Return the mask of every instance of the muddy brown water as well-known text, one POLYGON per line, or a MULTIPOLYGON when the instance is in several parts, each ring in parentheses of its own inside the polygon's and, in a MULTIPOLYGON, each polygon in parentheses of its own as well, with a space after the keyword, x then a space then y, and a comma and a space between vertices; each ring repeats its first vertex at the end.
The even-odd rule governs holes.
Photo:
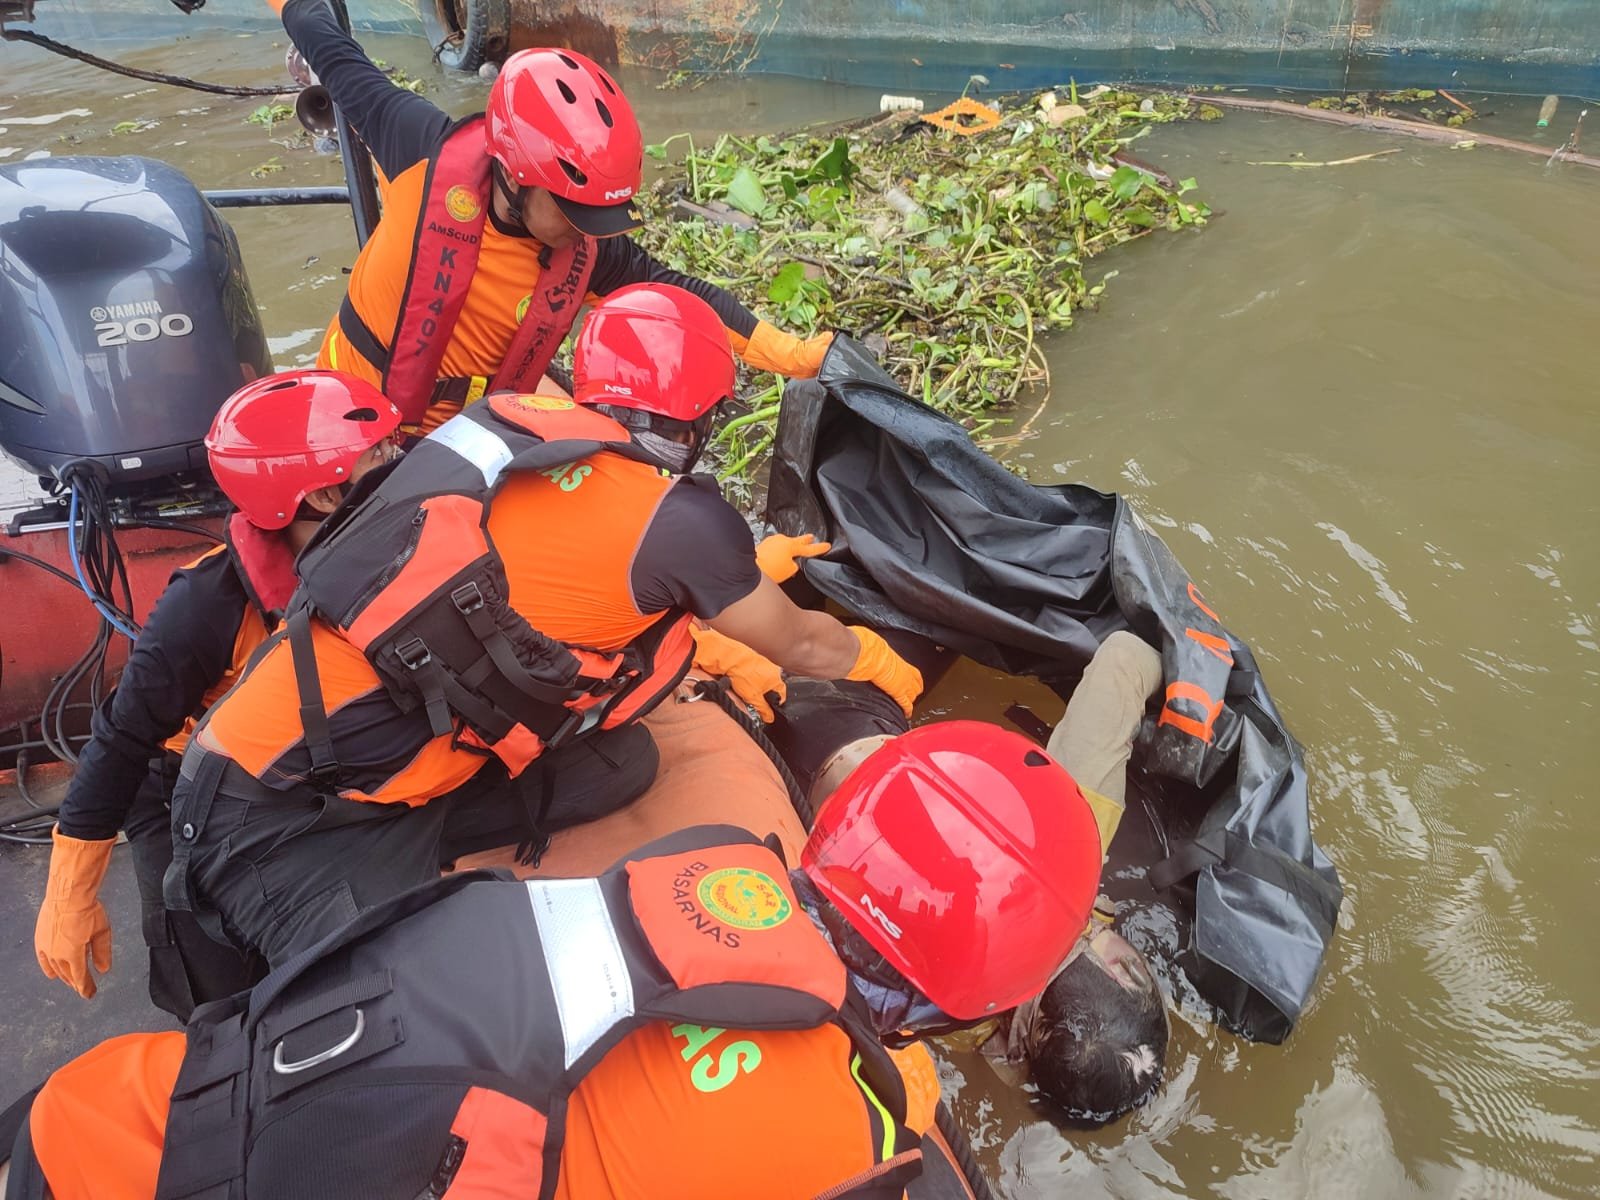
MULTIPOLYGON (((1152 237, 1097 260, 1117 273, 1102 309, 1050 344, 1055 389, 1029 440, 1001 451, 1038 481, 1073 479, 1126 494, 1161 531, 1227 623, 1254 645, 1282 711, 1307 750, 1317 834, 1344 874, 1347 908, 1314 1003, 1285 1047, 1247 1045, 1178 1007, 1165 1090, 1149 1108, 1109 1131, 1063 1133, 980 1058, 947 1052, 944 1079, 1002 1194, 1015 1197, 1575 1197, 1600 1191, 1600 956, 1593 930, 1600 822, 1593 813, 1600 578, 1600 411, 1595 402, 1595 340, 1600 331, 1600 176, 1502 153, 1440 147, 1238 113, 1220 123, 1159 129, 1138 151, 1178 176, 1194 175, 1220 216, 1199 235, 1152 237), (1396 146, 1402 153, 1358 165, 1300 170, 1249 165, 1262 160, 1330 160, 1396 146)), ((169 159, 207 186, 247 186, 264 163, 266 184, 339 183, 338 160, 275 144, 245 117, 260 103, 154 89, 10 45, 0 48, 0 161, 35 153, 142 153, 169 159), (137 132, 111 132, 123 121, 158 122, 137 132)), ((348 219, 336 208, 231 213, 280 367, 310 362, 355 250, 348 219)), ((774 130, 871 111, 877 93, 783 79, 720 81, 696 90, 655 91, 660 76, 624 74, 651 140, 677 131, 774 130)), ((245 83, 280 80, 282 39, 255 33, 124 52, 136 63, 245 83)), ((412 39, 371 38, 372 50, 429 81, 431 96, 458 112, 482 103, 480 82, 441 79, 412 39)), ((1022 688, 966 668, 929 699, 933 710, 991 717, 1022 688)), ((64 1048, 112 1031, 96 1010, 50 995, 54 1040, 64 1048)), ((1536 100, 1496 100, 1491 131, 1532 137, 1536 100)), ((23 894, 37 898, 42 857, 31 856, 23 894)), ((4 1023, 6 1040, 33 1036, 15 1010, 4 1023)), ((127 951, 138 936, 124 908, 117 929, 127 951)), ((1564 101, 1552 150, 1580 105, 1564 101)), ((33 971, 20 936, 13 971, 33 971)))

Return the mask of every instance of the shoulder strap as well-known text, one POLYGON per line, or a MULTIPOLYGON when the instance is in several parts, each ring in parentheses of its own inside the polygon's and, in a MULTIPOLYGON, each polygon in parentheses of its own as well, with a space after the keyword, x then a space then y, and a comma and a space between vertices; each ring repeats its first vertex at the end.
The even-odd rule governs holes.
POLYGON ((541 268, 526 310, 491 385, 492 390, 509 389, 528 390, 537 385, 572 326, 587 293, 598 255, 598 242, 586 236, 572 246, 557 251, 547 248, 541 260, 541 268))
POLYGON ((335 784, 340 773, 340 766, 332 742, 331 729, 321 685, 307 609, 301 608, 288 618, 287 629, 300 704, 299 713, 305 740, 311 763, 311 781, 319 788, 327 788, 335 784))
POLYGON ((419 206, 413 249, 393 331, 381 389, 400 408, 406 422, 420 421, 436 385, 438 371, 470 286, 481 244, 489 196, 490 160, 486 149, 484 117, 478 114, 455 124, 428 165, 419 206))
POLYGON ((190 1018, 185 1055, 173 1090, 154 1200, 242 1200, 246 1148, 249 1140, 248 1093, 251 1041, 244 1022, 245 995, 203 1006, 190 1018))

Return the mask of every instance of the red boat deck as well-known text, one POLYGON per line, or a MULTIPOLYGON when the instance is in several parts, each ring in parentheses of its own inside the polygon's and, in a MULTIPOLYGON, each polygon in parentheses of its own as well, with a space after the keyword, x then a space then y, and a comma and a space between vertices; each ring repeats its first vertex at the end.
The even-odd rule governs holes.
MULTIPOLYGON (((16 555, 28 555, 73 576, 65 523, 28 530, 12 537, 0 526, 0 596, 4 596, 0 626, 0 731, 37 716, 53 684, 91 644, 98 626, 98 615, 79 587, 16 555)), ((163 589, 172 571, 204 553, 216 543, 187 533, 137 528, 118 531, 117 539, 126 563, 138 618, 143 619, 163 589)), ((113 638, 108 661, 113 675, 125 660, 129 643, 120 635, 113 638)), ((204 527, 221 527, 216 521, 195 523, 204 527)), ((11 513, 0 511, 0 517, 8 521, 11 513)))

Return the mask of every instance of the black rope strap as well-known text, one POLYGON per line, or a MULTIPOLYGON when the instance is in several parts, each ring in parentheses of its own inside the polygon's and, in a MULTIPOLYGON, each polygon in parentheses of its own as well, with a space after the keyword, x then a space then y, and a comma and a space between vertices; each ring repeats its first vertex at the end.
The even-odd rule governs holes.
POLYGON ((761 721, 733 698, 726 678, 698 682, 696 690, 698 695, 715 701, 721 709, 734 719, 770 760, 780 776, 796 813, 808 832, 814 822, 814 813, 804 791, 775 746, 767 736, 761 721))
POLYGON ((995 1200, 995 1196, 977 1161, 969 1139, 945 1103, 941 1100, 936 1107, 935 1124, 953 1154, 957 1166, 966 1180, 975 1200, 995 1200))
POLYGON ((70 46, 34 32, 7 28, 0 30, 0 39, 32 44, 54 53, 118 74, 145 81, 170 85, 213 94, 252 97, 283 95, 295 91, 295 87, 249 87, 209 83, 171 74, 143 70, 116 63, 70 46))

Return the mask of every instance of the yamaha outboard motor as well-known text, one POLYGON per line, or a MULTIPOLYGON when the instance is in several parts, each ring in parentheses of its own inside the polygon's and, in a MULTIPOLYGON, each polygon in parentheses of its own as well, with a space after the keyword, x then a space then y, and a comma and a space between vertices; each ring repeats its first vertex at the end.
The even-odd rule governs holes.
POLYGON ((222 401, 243 383, 272 371, 267 345, 245 275, 235 234, 186 177, 168 164, 145 158, 66 157, 0 165, 0 450, 35 474, 61 479, 71 465, 92 463, 110 494, 138 491, 143 481, 207 471, 202 439, 222 401))

